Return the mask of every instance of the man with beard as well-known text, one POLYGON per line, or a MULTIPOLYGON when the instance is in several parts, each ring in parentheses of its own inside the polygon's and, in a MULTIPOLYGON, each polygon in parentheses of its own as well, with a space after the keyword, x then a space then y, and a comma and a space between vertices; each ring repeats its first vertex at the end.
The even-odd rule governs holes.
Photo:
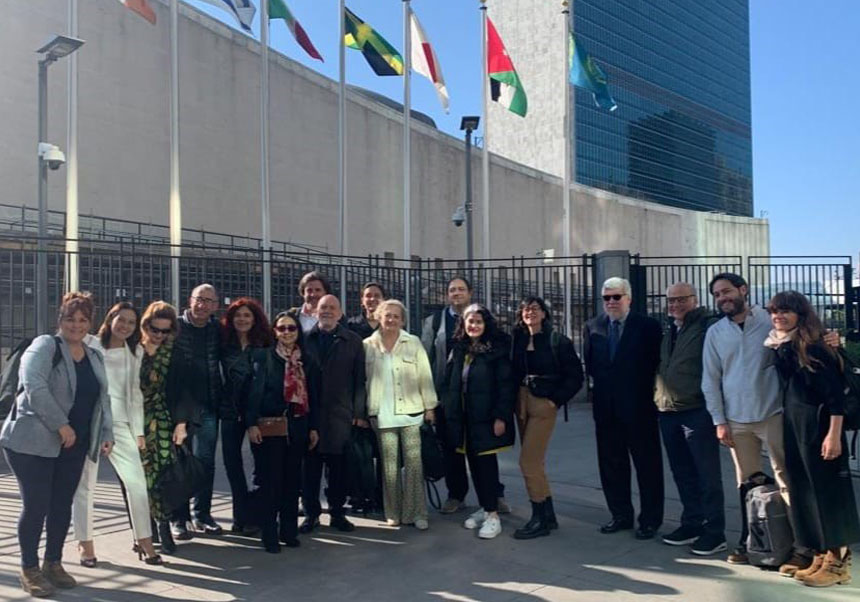
POLYGON ((300 325, 304 334, 308 334, 317 323, 318 319, 316 313, 318 301, 325 295, 331 294, 331 287, 327 279, 320 272, 312 271, 303 275, 298 284, 298 291, 303 300, 303 303, 299 310, 300 325))
MULTIPOLYGON (((761 445, 766 446, 776 482, 787 505, 791 503, 787 489, 783 438, 783 422, 778 375, 771 363, 773 354, 764 345, 772 326, 768 312, 759 306, 752 306, 747 302, 748 285, 741 276, 729 272, 715 275, 709 285, 718 310, 725 316, 708 330, 704 344, 702 390, 720 442, 729 448, 735 467, 738 486, 755 473, 762 471, 761 445)), ((792 558, 780 567, 780 573, 789 577, 812 564, 811 551, 796 549, 792 558)), ((742 542, 727 558, 729 563, 744 564, 749 560, 742 542)), ((824 339, 827 344, 839 346, 838 333, 829 333, 824 339)))

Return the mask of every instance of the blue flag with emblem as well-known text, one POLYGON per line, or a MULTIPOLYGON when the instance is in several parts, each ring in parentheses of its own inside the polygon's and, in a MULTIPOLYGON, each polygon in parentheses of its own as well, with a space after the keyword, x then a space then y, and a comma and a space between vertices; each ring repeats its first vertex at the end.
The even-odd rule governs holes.
POLYGON ((607 78, 604 72, 571 34, 569 48, 569 58, 570 82, 576 86, 586 89, 592 92, 596 105, 613 112, 617 107, 617 105, 609 92, 607 78))

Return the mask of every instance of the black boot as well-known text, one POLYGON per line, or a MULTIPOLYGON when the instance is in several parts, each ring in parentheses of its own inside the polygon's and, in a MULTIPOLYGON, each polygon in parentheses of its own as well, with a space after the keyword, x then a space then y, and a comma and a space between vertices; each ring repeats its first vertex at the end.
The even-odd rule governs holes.
POLYGON ((169 555, 175 554, 177 547, 174 541, 171 531, 171 527, 169 521, 161 521, 158 525, 158 532, 161 545, 161 553, 169 555))
POLYGON ((558 529, 558 523, 555 515, 553 506, 552 497, 550 496, 545 499, 544 506, 544 513, 545 523, 548 529, 553 530, 558 529))
POLYGON ((549 535, 549 530, 546 524, 544 513, 546 502, 531 502, 532 508, 532 516, 528 522, 522 527, 516 530, 514 534, 514 538, 519 539, 529 539, 549 535))

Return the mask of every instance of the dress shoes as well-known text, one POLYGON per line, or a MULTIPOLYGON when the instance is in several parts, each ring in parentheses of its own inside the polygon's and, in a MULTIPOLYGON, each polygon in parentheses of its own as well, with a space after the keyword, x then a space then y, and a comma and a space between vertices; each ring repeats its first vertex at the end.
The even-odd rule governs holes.
POLYGON ((331 527, 343 532, 349 532, 354 531, 355 527, 344 515, 332 515, 330 521, 330 525, 331 527))
POLYGON ((632 519, 621 519, 613 518, 612 520, 600 527, 599 531, 604 534, 609 534, 624 530, 628 530, 633 528, 633 523, 632 519))
POLYGON ((641 526, 637 528, 634 535, 636 539, 641 540, 646 540, 653 539, 657 532, 657 527, 651 526, 641 526))
POLYGON ((319 518, 315 516, 306 516, 299 527, 299 533, 306 534, 311 533, 314 529, 320 525, 319 518))

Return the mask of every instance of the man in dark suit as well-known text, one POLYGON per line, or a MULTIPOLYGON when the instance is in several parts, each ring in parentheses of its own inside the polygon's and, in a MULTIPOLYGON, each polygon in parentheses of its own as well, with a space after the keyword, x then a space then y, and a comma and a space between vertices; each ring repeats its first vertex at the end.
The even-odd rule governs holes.
POLYGON ((664 490, 661 451, 656 408, 654 401, 655 376, 660 357, 661 327, 655 319, 630 312, 631 298, 630 282, 621 278, 610 278, 604 282, 602 289, 604 314, 588 321, 584 329, 585 362, 593 387, 593 413, 595 421, 600 478, 612 519, 600 528, 601 533, 612 533, 633 527, 634 509, 631 498, 631 478, 630 457, 635 465, 640 495, 639 527, 635 534, 637 539, 652 539, 663 519, 664 490))
POLYGON ((327 494, 331 526, 341 531, 353 531, 354 525, 345 518, 344 507, 347 482, 345 450, 350 438, 352 426, 369 427, 366 417, 365 356, 362 340, 340 323, 342 312, 339 300, 334 295, 325 295, 319 301, 317 307, 318 322, 307 335, 306 350, 317 361, 321 371, 319 444, 306 456, 302 499, 305 517, 299 532, 309 533, 318 525, 321 512, 319 494, 324 464, 328 466, 329 472, 327 494))

